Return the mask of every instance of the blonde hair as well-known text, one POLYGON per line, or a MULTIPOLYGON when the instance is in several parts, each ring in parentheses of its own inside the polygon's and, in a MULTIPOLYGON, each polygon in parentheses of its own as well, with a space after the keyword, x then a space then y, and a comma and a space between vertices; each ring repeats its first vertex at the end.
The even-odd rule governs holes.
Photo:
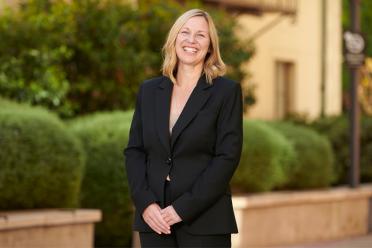
POLYGON ((219 41, 216 28, 212 19, 208 13, 199 9, 191 9, 182 14, 175 22, 171 28, 169 32, 165 43, 162 49, 163 53, 164 59, 162 67, 162 71, 163 75, 169 77, 173 83, 177 84, 176 83, 175 73, 178 60, 176 53, 175 44, 177 36, 179 32, 182 27, 189 19, 193 17, 200 16, 204 17, 208 24, 209 35, 210 39, 210 47, 204 62, 203 71, 206 77, 207 82, 211 84, 213 79, 217 77, 225 74, 226 67, 221 57, 219 47, 219 41))

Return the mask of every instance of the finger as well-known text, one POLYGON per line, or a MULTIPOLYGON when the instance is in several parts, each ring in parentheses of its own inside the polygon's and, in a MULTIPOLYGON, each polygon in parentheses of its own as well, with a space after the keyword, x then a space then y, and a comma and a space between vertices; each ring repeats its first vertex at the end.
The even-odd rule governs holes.
POLYGON ((160 234, 162 233, 160 228, 158 226, 154 221, 153 219, 149 218, 148 221, 148 223, 153 230, 159 234, 160 234))
POLYGON ((172 225, 180 221, 176 214, 175 214, 172 212, 168 214, 168 216, 167 220, 168 224, 172 225))
POLYGON ((169 221, 173 218, 170 216, 166 216, 164 218, 163 216, 163 220, 168 224, 166 225, 169 225, 169 221))
POLYGON ((170 211, 164 211, 162 214, 163 219, 169 224, 169 221, 174 218, 170 211))
POLYGON ((173 207, 170 212, 171 212, 171 215, 173 219, 177 222, 181 221, 181 219, 177 213, 174 209, 173 207))
POLYGON ((167 231, 165 230, 164 229, 158 222, 157 219, 152 216, 151 219, 151 220, 153 224, 159 232, 164 233, 167 231))
POLYGON ((155 214, 159 221, 162 225, 163 226, 165 227, 163 228, 170 229, 170 227, 166 222, 165 220, 164 222, 164 217, 168 215, 168 214, 169 213, 165 212, 160 211, 163 209, 159 209, 159 211, 155 213, 155 214))
POLYGON ((168 211, 162 211, 165 209, 161 209, 158 205, 158 213, 157 211, 156 215, 158 219, 159 223, 160 224, 165 228, 167 229, 165 230, 170 230, 170 225, 168 225, 168 224, 164 219, 164 218, 168 213, 168 211))
POLYGON ((145 222, 149 225, 151 229, 155 231, 156 233, 161 234, 161 233, 156 226, 156 224, 155 226, 153 222, 150 218, 146 218, 148 219, 145 219, 145 222))
POLYGON ((158 231, 158 229, 154 223, 152 219, 148 218, 145 220, 146 222, 151 228, 152 229, 159 234, 161 234, 160 231, 159 229, 158 231))
POLYGON ((168 234, 170 227, 167 222, 165 222, 162 216, 158 211, 157 213, 155 213, 153 217, 154 221, 161 227, 163 232, 168 234))
POLYGON ((172 224, 178 223, 173 219, 172 218, 169 222, 170 225, 174 225, 172 224))
POLYGON ((159 221, 156 215, 155 214, 151 216, 151 219, 154 225, 156 226, 157 230, 158 230, 163 233, 167 233, 168 231, 168 229, 163 227, 161 223, 159 221))
POLYGON ((164 219, 165 223, 166 221, 168 225, 172 225, 169 223, 172 219, 170 216, 166 216, 164 219))
POLYGON ((172 220, 172 214, 170 210, 171 210, 170 207, 166 207, 168 208, 165 208, 161 210, 161 214, 165 222, 170 226, 175 222, 170 220, 172 220))
POLYGON ((176 215, 172 215, 171 220, 172 224, 174 224, 181 221, 176 215))
POLYGON ((168 212, 162 212, 161 215, 163 218, 169 216, 170 216, 168 212))
POLYGON ((154 228, 159 232, 163 232, 163 228, 158 224, 156 217, 154 217, 154 213, 151 212, 148 217, 148 218, 151 222, 154 228))
POLYGON ((160 210, 160 211, 164 213, 169 212, 170 207, 169 206, 167 207, 160 210))

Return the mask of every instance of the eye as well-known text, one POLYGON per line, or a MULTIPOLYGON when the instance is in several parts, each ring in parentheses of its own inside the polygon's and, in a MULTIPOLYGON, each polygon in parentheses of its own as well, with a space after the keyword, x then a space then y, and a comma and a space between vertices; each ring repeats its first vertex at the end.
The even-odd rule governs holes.
POLYGON ((201 34, 197 34, 198 37, 202 37, 205 38, 205 35, 200 33, 201 34))

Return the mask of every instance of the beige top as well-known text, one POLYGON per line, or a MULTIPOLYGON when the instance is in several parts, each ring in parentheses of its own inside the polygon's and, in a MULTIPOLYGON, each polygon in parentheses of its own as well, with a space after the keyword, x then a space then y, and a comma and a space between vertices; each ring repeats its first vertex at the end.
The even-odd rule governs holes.
MULTIPOLYGON (((180 114, 181 113, 174 112, 174 111, 172 112, 171 110, 170 114, 169 129, 170 135, 172 134, 172 130, 180 114)), ((170 181, 170 177, 171 176, 167 175, 166 180, 169 181, 170 181)))
POLYGON ((180 115, 180 113, 172 112, 170 114, 169 129, 170 135, 172 134, 172 130, 177 120, 180 115))
MULTIPOLYGON (((183 110, 192 92, 196 85, 196 84, 190 88, 186 90, 176 89, 178 88, 173 88, 171 105, 170 109, 169 130, 170 134, 172 134, 172 130, 183 110)), ((170 181, 171 180, 169 176, 170 175, 167 175, 166 180, 170 181)))

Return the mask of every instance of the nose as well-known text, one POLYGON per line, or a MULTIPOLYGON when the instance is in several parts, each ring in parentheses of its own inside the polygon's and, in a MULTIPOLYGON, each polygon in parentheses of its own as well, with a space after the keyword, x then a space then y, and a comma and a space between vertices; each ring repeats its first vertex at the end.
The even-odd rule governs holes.
POLYGON ((186 38, 187 41, 191 43, 195 43, 195 36, 191 34, 192 35, 188 35, 186 38))

